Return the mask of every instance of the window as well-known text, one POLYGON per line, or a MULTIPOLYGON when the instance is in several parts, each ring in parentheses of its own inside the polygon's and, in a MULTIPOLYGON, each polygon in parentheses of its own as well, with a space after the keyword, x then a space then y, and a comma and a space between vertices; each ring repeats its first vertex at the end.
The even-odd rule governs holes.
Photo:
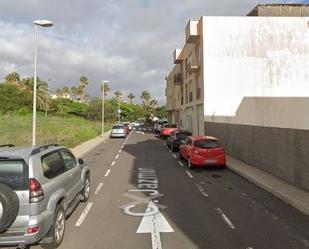
POLYGON ((177 135, 176 133, 177 140, 181 140, 179 141, 183 140, 186 140, 187 137, 192 135, 192 133, 178 133, 177 135))
POLYGON ((201 139, 203 140, 199 140, 195 141, 194 145, 198 148, 219 148, 221 147, 220 143, 216 140, 210 139, 201 139))
POLYGON ((43 173, 46 178, 51 179, 61 174, 66 171, 64 164, 64 163, 58 151, 45 155, 47 156, 42 157, 42 161, 43 173))
POLYGON ((76 160, 75 158, 69 151, 65 150, 61 150, 60 152, 63 159, 66 170, 69 170, 77 166, 76 160))
POLYGON ((192 141, 189 137, 186 142, 187 145, 191 145, 192 143, 192 141))
POLYGON ((27 165, 21 160, 0 160, 0 183, 1 183, 17 191, 20 190, 26 190, 28 185, 28 174, 27 165))

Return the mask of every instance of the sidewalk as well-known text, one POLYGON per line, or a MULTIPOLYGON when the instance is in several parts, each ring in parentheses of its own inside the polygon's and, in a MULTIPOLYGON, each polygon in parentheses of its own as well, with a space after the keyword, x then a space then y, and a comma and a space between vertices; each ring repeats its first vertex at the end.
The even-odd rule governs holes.
POLYGON ((268 191, 274 195, 305 214, 309 216, 309 192, 306 191, 292 185, 266 172, 254 167, 247 164, 237 159, 227 155, 228 168, 242 176, 260 187, 268 191))
POLYGON ((88 152, 92 150, 100 144, 102 143, 109 137, 110 131, 103 133, 103 139, 102 136, 100 136, 97 137, 87 141, 73 148, 71 148, 71 150, 76 157, 81 157, 88 153, 88 152))

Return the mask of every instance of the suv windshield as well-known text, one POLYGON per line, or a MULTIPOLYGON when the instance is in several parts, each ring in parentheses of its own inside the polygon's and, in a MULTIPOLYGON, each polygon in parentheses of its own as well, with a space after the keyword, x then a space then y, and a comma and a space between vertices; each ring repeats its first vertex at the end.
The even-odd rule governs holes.
POLYGON ((121 125, 117 126, 113 126, 112 130, 113 129, 124 129, 124 126, 119 126, 121 125))
POLYGON ((200 139, 202 140, 198 140, 194 142, 194 145, 198 148, 219 148, 221 147, 220 143, 216 140, 210 139, 200 139))
POLYGON ((21 160, 0 160, 0 183, 1 183, 8 186, 14 190, 16 191, 21 190, 27 190, 28 180, 27 167, 25 163, 21 160))

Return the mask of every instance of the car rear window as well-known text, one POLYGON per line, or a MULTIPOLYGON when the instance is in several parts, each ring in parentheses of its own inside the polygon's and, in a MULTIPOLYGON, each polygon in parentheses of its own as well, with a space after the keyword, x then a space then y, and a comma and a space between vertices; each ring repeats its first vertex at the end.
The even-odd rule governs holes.
POLYGON ((176 138, 179 140, 186 140, 187 137, 192 135, 192 133, 178 133, 177 135, 176 133, 176 138))
POLYGON ((113 126, 112 130, 113 129, 124 129, 124 126, 119 126, 121 125, 117 126, 113 126))
POLYGON ((17 191, 26 190, 28 187, 28 168, 26 164, 23 160, 0 160, 0 183, 1 183, 8 186, 14 190, 17 191))
POLYGON ((177 126, 175 125, 165 125, 164 128, 177 128, 177 126))
POLYGON ((220 143, 216 140, 212 139, 200 139, 202 140, 198 140, 194 142, 194 145, 198 148, 217 148, 221 147, 220 143))

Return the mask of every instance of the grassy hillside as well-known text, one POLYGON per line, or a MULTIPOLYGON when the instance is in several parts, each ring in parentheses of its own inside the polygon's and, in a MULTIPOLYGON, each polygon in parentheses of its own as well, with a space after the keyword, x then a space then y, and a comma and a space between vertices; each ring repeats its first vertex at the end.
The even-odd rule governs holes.
MULTIPOLYGON (((54 116, 48 117, 39 116, 37 119, 37 144, 41 144, 58 143, 69 147, 73 147, 81 143, 97 136, 101 133, 101 123, 87 120, 82 118, 72 117, 58 117, 54 116)), ((31 145, 32 137, 32 116, 30 115, 25 116, 9 115, 0 116, 0 144, 4 144, 11 143, 17 145, 31 145)), ((109 129, 109 126, 105 126, 105 130, 109 129)))

